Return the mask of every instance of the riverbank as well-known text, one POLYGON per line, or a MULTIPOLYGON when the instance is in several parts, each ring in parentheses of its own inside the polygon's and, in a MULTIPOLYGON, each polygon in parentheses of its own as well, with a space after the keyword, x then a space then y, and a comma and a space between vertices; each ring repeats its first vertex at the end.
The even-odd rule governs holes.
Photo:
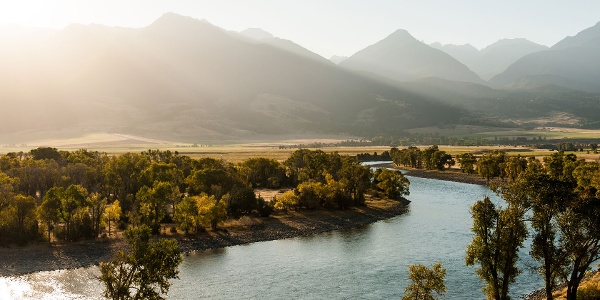
POLYGON ((438 170, 434 170, 418 169, 403 167, 399 167, 393 163, 383 163, 379 164, 374 164, 370 166, 374 167, 393 168, 401 169, 406 171, 405 175, 416 177, 433 179, 465 183, 472 184, 482 185, 487 186, 488 181, 487 183, 486 179, 481 177, 477 174, 467 174, 456 168, 446 169, 442 171, 438 170))
MULTIPOLYGON (((173 234, 169 233, 162 237, 173 237, 178 239, 181 251, 185 253, 257 242, 307 236, 329 231, 356 228, 400 215, 408 210, 407 201, 403 202, 388 200, 376 199, 367 201, 366 206, 354 208, 344 211, 336 211, 332 210, 276 212, 269 218, 252 218, 241 221, 230 221, 223 225, 220 230, 208 231, 192 236, 188 236, 178 233, 173 234)), ((125 245, 121 239, 106 239, 97 241, 63 244, 40 244, 23 247, 0 248, 0 276, 14 276, 36 272, 85 267, 96 265, 103 261, 109 261, 113 253, 125 245)))
POLYGON ((407 173, 405 175, 417 177, 433 179, 449 181, 465 183, 472 184, 482 185, 486 186, 488 182, 487 182, 485 178, 482 178, 475 174, 469 174, 463 173, 459 170, 450 169, 442 171, 436 170, 412 169, 407 169, 407 173))

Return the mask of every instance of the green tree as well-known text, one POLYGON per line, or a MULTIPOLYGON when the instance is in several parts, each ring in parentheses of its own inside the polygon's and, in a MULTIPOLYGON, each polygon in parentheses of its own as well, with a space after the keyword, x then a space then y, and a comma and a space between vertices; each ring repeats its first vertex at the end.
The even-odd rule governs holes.
POLYGON ((93 193, 89 195, 87 202, 89 203, 89 212, 92 223, 92 230, 95 237, 97 237, 100 233, 101 226, 102 216, 107 206, 107 198, 102 198, 100 194, 96 193, 93 193))
POLYGON ((11 205, 14 209, 16 225, 21 237, 26 237, 30 228, 32 227, 34 222, 36 222, 35 217, 36 201, 32 196, 16 195, 13 200, 11 205))
POLYGON ((463 173, 471 174, 474 173, 474 167, 477 161, 475 157, 472 153, 464 153, 457 156, 457 161, 460 165, 460 168, 463 173))
POLYGON ((197 201, 194 197, 186 196, 178 203, 176 207, 178 212, 174 219, 178 223, 180 227, 187 235, 190 229, 196 229, 199 225, 199 214, 197 205, 197 201))
POLYGON ((87 197, 88 193, 86 189, 79 185, 70 185, 67 189, 63 189, 59 187, 54 187, 48 191, 49 194, 52 190, 53 197, 58 197, 61 201, 61 205, 58 211, 60 219, 66 224, 66 239, 74 239, 74 229, 72 226, 73 217, 79 208, 83 207, 87 205, 87 197))
POLYGON ((504 199, 512 205, 531 212, 530 222, 534 235, 530 255, 540 263, 540 273, 544 277, 546 296, 549 300, 553 299, 552 292, 555 288, 565 263, 565 256, 559 244, 559 229, 557 221, 559 217, 573 199, 573 185, 546 174, 525 172, 501 191, 504 199))
POLYGON ((391 170, 383 168, 378 169, 374 175, 377 181, 376 186, 379 189, 390 199, 399 199, 410 194, 409 189, 410 183, 406 177, 398 170, 391 170))
POLYGON ((178 278, 178 267, 182 260, 177 242, 172 239, 162 239, 155 242, 150 241, 151 231, 146 225, 127 230, 124 233, 128 246, 127 250, 120 250, 111 261, 100 263, 101 279, 105 287, 104 296, 113 299, 166 299, 162 296, 167 294, 171 284, 168 280, 178 278))
POLYGON ((585 199, 579 199, 576 204, 571 206, 562 214, 558 218, 558 225, 560 229, 560 247, 567 259, 562 275, 563 281, 567 283, 567 300, 576 300, 579 286, 583 279, 590 269, 591 264, 600 259, 600 199, 596 198, 589 198, 585 199))
POLYGON ((40 220, 45 224, 46 230, 48 234, 48 241, 52 242, 51 236, 54 226, 59 219, 58 211, 61 205, 61 201, 59 196, 54 194, 54 192, 50 192, 45 195, 41 204, 37 209, 37 214, 40 220))
POLYGON ((447 290, 445 282, 446 269, 442 267, 441 263, 437 262, 430 268, 420 264, 409 266, 409 276, 411 283, 406 287, 404 297, 401 299, 406 300, 433 300, 438 299, 444 295, 447 290), (434 296, 433 293, 437 293, 437 297, 434 296))
POLYGON ((508 295, 509 285, 514 282, 516 277, 520 272, 516 265, 518 257, 518 250, 522 245, 527 233, 525 225, 522 219, 522 213, 515 208, 497 209, 487 196, 473 205, 471 209, 473 220, 472 230, 474 234, 473 240, 467 249, 466 263, 469 267, 477 263, 480 267, 475 272, 488 284, 484 288, 488 299, 502 300, 511 299, 508 295))
POLYGON ((136 193, 136 197, 140 202, 140 212, 144 217, 147 223, 156 235, 159 231, 160 227, 160 223, 166 215, 166 209, 167 203, 172 202, 172 198, 178 198, 180 195, 178 188, 169 182, 155 181, 151 188, 144 186, 136 193))

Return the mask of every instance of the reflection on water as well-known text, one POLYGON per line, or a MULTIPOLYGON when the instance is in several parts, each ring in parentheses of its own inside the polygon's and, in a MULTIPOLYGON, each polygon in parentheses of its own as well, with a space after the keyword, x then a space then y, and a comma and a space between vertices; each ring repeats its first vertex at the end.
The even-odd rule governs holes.
MULTIPOLYGON (((180 280, 174 281, 169 295, 171 299, 382 299, 400 298, 408 282, 408 265, 418 263, 430 265, 439 260, 447 270, 447 299, 483 299, 480 281, 474 273, 474 269, 465 266, 464 260, 466 245, 471 241, 469 207, 477 200, 487 196, 501 202, 490 190, 481 186, 411 177, 410 211, 404 215, 356 229, 319 234, 315 236, 257 243, 192 253, 184 259, 180 269, 180 280)), ((97 280, 98 267, 83 269, 39 273, 13 278, 0 278, 0 293, 11 298, 36 299, 94 299, 100 296, 103 288, 97 280)), ((541 283, 540 277, 524 271, 513 288, 513 295, 518 296, 538 288, 541 283)), ((522 250, 523 263, 532 265, 526 249, 522 250)))
POLYGON ((62 270, 46 272, 41 272, 15 277, 4 277, 0 278, 0 299, 101 299, 102 283, 97 279, 101 274, 96 266, 89 268, 84 268, 68 270, 62 270))

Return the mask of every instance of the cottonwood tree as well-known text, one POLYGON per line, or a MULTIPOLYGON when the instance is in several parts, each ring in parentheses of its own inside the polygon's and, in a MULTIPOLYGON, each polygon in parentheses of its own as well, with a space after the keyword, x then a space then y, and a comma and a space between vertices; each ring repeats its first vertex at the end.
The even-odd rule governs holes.
POLYGON ((178 212, 174 219, 178 223, 180 228, 187 234, 189 233, 190 229, 197 229, 199 225, 199 220, 197 202, 194 197, 186 196, 175 206, 178 212))
POLYGON ((405 300, 433 300, 438 299, 444 295, 447 290, 445 283, 445 279, 446 269, 442 267, 441 263, 437 262, 430 268, 420 264, 412 265, 409 266, 409 277, 411 282, 405 289, 405 293, 402 299, 405 300), (433 295, 433 293, 437 294, 437 297, 433 295))
POLYGON ((472 153, 462 153, 464 154, 457 155, 457 161, 460 165, 460 168, 463 173, 471 174, 474 173, 474 167, 477 161, 475 157, 472 153))
POLYGON ((224 201, 217 200, 214 196, 203 195, 194 197, 197 201, 197 205, 199 218, 199 223, 205 226, 210 226, 212 230, 217 230, 218 224, 226 220, 226 205, 224 201))
POLYGON ((522 219, 522 212, 512 206, 505 209, 497 208, 488 197, 476 202, 471 208, 471 212, 473 219, 473 225, 472 229, 474 236, 467 249, 466 262, 467 266, 480 265, 476 272, 486 283, 484 290, 488 299, 503 300, 511 299, 508 295, 510 284, 514 283, 516 277, 520 272, 516 265, 519 251, 528 232, 522 219))
POLYGON ((121 217, 122 211, 121 209, 119 200, 115 200, 113 203, 107 206, 103 214, 103 218, 107 221, 108 233, 109 237, 111 234, 111 221, 115 222, 121 217))
POLYGON ((167 294, 171 284, 168 280, 178 278, 178 267, 182 260, 178 246, 177 241, 173 239, 161 239, 155 242, 151 241, 151 229, 144 225, 137 228, 127 230, 123 233, 128 244, 127 249, 118 252, 111 261, 100 263, 101 279, 105 287, 104 296, 113 299, 166 299, 162 296, 167 294))
POLYGON ((388 198, 393 199, 399 199, 410 194, 409 188, 410 184, 409 180, 398 170, 391 170, 383 168, 377 170, 374 174, 376 181, 376 187, 382 191, 388 198))
POLYGON ((558 218, 565 210, 568 204, 574 197, 572 184, 542 173, 533 173, 525 172, 514 181, 502 189, 502 193, 505 200, 512 205, 530 213, 529 219, 533 233, 533 240, 530 255, 540 263, 539 271, 544 278, 546 295, 547 299, 553 299, 552 293, 560 278, 560 274, 566 262, 564 252, 559 244, 559 235, 558 218))

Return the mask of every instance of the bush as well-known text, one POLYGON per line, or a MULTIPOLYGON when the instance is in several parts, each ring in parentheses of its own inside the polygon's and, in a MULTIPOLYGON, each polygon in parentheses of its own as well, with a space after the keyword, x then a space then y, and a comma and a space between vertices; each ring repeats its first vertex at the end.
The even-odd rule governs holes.
POLYGON ((261 196, 257 200, 257 210, 258 216, 263 217, 269 217, 271 213, 272 213, 274 209, 273 205, 269 202, 265 201, 261 196))
POLYGON ((595 300, 600 299, 600 282, 596 283, 598 284, 590 284, 583 287, 580 287, 577 292, 577 299, 580 300, 595 300))

